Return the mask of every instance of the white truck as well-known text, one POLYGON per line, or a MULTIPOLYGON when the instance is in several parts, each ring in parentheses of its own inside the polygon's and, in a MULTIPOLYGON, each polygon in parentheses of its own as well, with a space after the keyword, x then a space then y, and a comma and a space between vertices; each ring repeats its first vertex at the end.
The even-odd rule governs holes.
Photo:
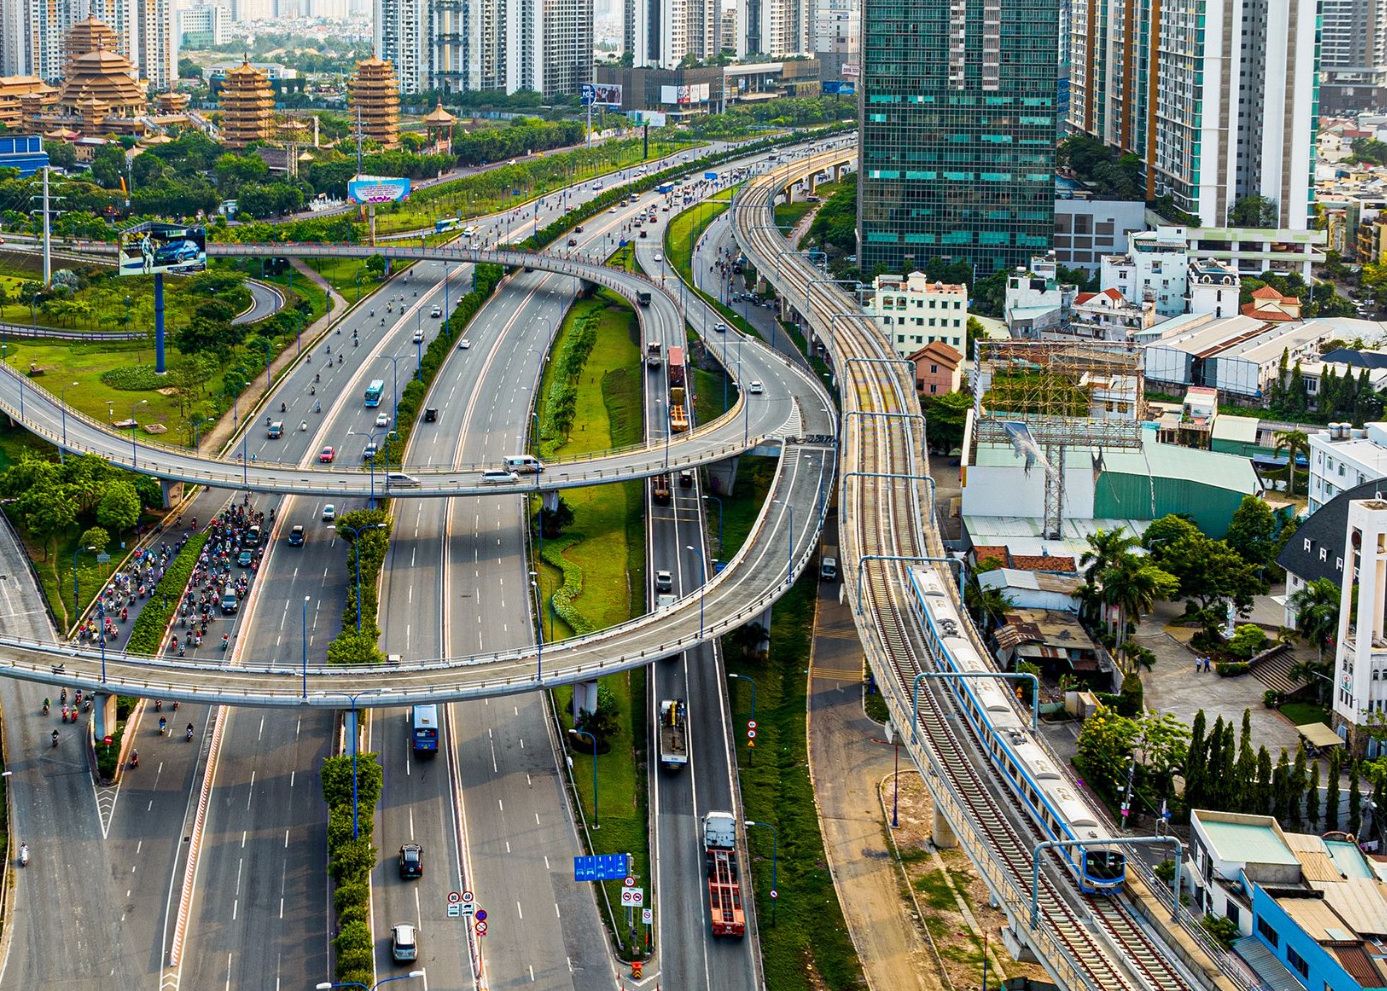
POLYGON ((683 699, 667 699, 660 702, 659 752, 661 768, 676 771, 687 765, 689 757, 686 705, 683 699))

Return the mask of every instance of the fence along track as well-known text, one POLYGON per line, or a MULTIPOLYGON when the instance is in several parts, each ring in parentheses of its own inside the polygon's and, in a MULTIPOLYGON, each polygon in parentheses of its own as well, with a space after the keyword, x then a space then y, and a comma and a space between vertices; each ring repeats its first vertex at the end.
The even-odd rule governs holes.
MULTIPOLYGON (((842 533, 846 561, 877 555, 943 557, 944 548, 935 524, 932 487, 913 479, 847 477, 852 471, 924 474, 921 420, 849 413, 918 413, 902 406, 902 395, 914 395, 866 320, 848 318, 829 324, 824 312, 849 310, 850 298, 823 283, 816 284, 827 305, 815 305, 801 260, 792 256, 778 271, 798 283, 783 293, 820 327, 828 323, 844 406, 840 507, 852 516, 842 533), (847 358, 873 358, 873 362, 851 361, 847 358)), ((1002 813, 979 768, 967 755, 977 749, 964 743, 950 723, 958 724, 948 691, 921 690, 920 726, 926 747, 907 746, 965 850, 1016 921, 1028 919, 1031 853, 1037 834, 1025 835, 1002 813)), ((1114 900, 1086 898, 1082 915, 1049 872, 1043 872, 1040 893, 1041 923, 1027 935, 1059 981, 1070 987, 1180 990, 1191 985, 1167 960, 1169 955, 1114 900)), ((929 655, 908 597, 904 563, 871 560, 862 570, 862 610, 857 616, 869 658, 898 726, 910 726, 910 685, 929 655)), ((758 226, 769 226, 769 179, 751 185, 739 200, 739 234, 745 249, 762 255, 758 269, 765 274, 777 267, 764 261, 784 252, 758 226)), ((845 593, 857 596, 859 575, 845 569, 845 593)), ((963 625, 980 656, 989 656, 971 623, 963 625)), ((956 587, 951 580, 944 584, 963 615, 956 587)), ((1052 852, 1051 865, 1068 872, 1052 852)))

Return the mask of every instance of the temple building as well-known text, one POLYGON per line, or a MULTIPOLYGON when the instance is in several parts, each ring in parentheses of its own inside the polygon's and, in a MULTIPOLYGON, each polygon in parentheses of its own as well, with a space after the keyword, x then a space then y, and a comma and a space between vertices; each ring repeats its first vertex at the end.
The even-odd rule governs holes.
POLYGON ((97 51, 119 52, 119 40, 115 32, 110 26, 94 17, 89 17, 75 25, 67 34, 64 41, 64 79, 68 78, 72 75, 74 62, 78 57, 97 51))
POLYGON ((390 62, 373 57, 358 63, 356 73, 349 82, 349 104, 358 120, 362 137, 374 142, 384 149, 399 148, 399 85, 393 67, 390 62))
POLYGON ((443 108, 440 100, 435 110, 423 118, 432 153, 450 154, 452 150, 452 137, 453 129, 457 122, 457 118, 443 108))
POLYGON ((230 149, 242 149, 255 142, 267 141, 271 137, 274 94, 266 74, 248 63, 244 63, 227 71, 220 99, 222 114, 221 132, 223 144, 230 149))

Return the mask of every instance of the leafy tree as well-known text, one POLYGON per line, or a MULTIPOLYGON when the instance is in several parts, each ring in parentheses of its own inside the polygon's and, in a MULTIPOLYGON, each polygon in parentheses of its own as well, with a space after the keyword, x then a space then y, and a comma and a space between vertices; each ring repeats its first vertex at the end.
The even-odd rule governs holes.
POLYGON ((1351 769, 1350 774, 1349 809, 1347 831, 1355 836, 1360 833, 1362 826, 1362 794, 1359 774, 1351 769))
POLYGON ((1291 798, 1287 819, 1292 830, 1297 831, 1301 830, 1305 807, 1305 796, 1308 784, 1307 766, 1304 748, 1298 748, 1289 779, 1289 787, 1291 798))
POLYGON ((1297 629, 1304 638, 1317 647, 1319 664, 1324 665, 1324 648, 1331 643, 1338 634, 1341 596, 1340 590, 1331 579, 1320 578, 1308 583, 1291 596, 1290 604, 1295 613, 1297 629))
POLYGON ((603 753, 608 740, 620 731, 619 708, 614 694, 607 685, 599 681, 596 710, 580 709, 574 723, 576 729, 592 734, 597 742, 597 750, 603 753))
POLYGON ((1098 577, 1102 588, 1104 600, 1118 609, 1117 636, 1119 644, 1125 642, 1128 623, 1137 624, 1145 613, 1149 612, 1157 601, 1168 598, 1178 590, 1179 584, 1176 578, 1148 560, 1129 554, 1115 562, 1098 577))
POLYGON ((542 506, 536 514, 537 523, 542 532, 545 539, 556 539, 573 523, 575 516, 573 509, 563 498, 559 496, 556 507, 552 511, 542 506))
POLYGON ((1228 226, 1232 227, 1262 229, 1278 227, 1279 215, 1276 201, 1259 195, 1249 195, 1237 199, 1229 212, 1228 226))
POLYGON ((110 483, 96 507, 96 517, 99 524, 111 532, 122 533, 132 530, 138 522, 141 510, 140 498, 133 485, 129 481, 119 480, 110 483))
POLYGON ((1291 783, 1292 773, 1287 754, 1284 747, 1272 776, 1273 805, 1271 814, 1280 821, 1288 821, 1293 816, 1298 800, 1291 783))
POLYGON ((969 392, 957 391, 936 396, 922 397, 921 404, 927 423, 927 437, 932 451, 947 454, 962 445, 967 415, 973 404, 973 398, 969 392))
POLYGON ((108 531, 98 526, 88 528, 82 533, 79 539, 79 545, 84 548, 90 549, 98 553, 104 552, 109 545, 110 539, 108 531))
POLYGON ((1320 795, 1321 778, 1319 762, 1311 764, 1309 786, 1306 794, 1308 818, 1314 830, 1318 832, 1318 826, 1321 819, 1322 801, 1320 795))
POLYGON ((178 74, 179 78, 190 78, 201 79, 203 75, 202 69, 194 62, 190 59, 184 58, 180 58, 178 62, 178 74))
POLYGON ((43 141, 43 147, 49 158, 50 164, 58 168, 69 169, 74 168, 76 161, 75 145, 68 142, 51 141, 43 141))
POLYGON ((1077 740, 1075 762, 1082 770, 1086 782, 1101 794, 1114 797, 1120 794, 1126 784, 1128 760, 1140 731, 1138 723, 1109 709, 1102 708, 1086 720, 1077 740))
MULTIPOLYGON (((320 776, 323 797, 329 807, 352 804, 352 759, 349 754, 324 758, 320 776)), ((376 753, 362 751, 357 753, 357 804, 362 813, 375 808, 383 789, 383 772, 376 753)))
POLYGON ((124 152, 119 145, 110 144, 100 147, 93 156, 90 171, 91 177, 105 189, 120 189, 127 173, 127 160, 124 152))
MULTIPOLYGON (((1277 431, 1274 435, 1274 455, 1280 455, 1283 450, 1288 456, 1287 475, 1287 490, 1289 495, 1294 495, 1294 484, 1298 457, 1302 455, 1309 457, 1309 444, 1308 437, 1304 431, 1296 429, 1277 431)), ((1293 379, 1299 374, 1299 363, 1297 363, 1293 379)))
POLYGON ((1273 765, 1267 748, 1263 744, 1258 751, 1256 761, 1256 784, 1247 803, 1251 812, 1255 814, 1270 815, 1272 811, 1273 801, 1272 779, 1273 765))
POLYGON ((1200 609, 1207 613, 1214 605, 1230 599, 1239 611, 1245 612, 1251 608, 1255 596, 1266 592, 1267 585, 1248 564, 1225 542, 1212 540, 1201 533, 1193 533, 1155 548, 1152 554, 1160 568, 1174 576, 1178 582, 1177 594, 1184 599, 1197 601, 1200 609))
POLYGON ((54 540, 74 526, 76 521, 76 503, 64 485, 50 483, 40 488, 28 490, 16 498, 15 507, 26 528, 45 545, 45 561, 49 558, 54 540))
POLYGON ((1326 779, 1324 818, 1326 831, 1336 831, 1339 827, 1340 785, 1341 767, 1341 749, 1335 746, 1330 753, 1328 773, 1326 779))
POLYGON ((1353 160, 1379 165, 1387 165, 1387 143, 1373 138, 1357 138, 1351 144, 1353 155, 1353 160))
POLYGON ((1225 540, 1249 564, 1260 569, 1271 565, 1281 545, 1277 537, 1281 528, 1275 514, 1263 500, 1253 495, 1246 495, 1233 515, 1225 540))
POLYGON ((1206 715, 1201 708, 1196 714, 1192 725, 1185 766, 1185 790, 1184 795, 1187 805, 1191 808, 1199 807, 1203 802, 1205 791, 1205 775, 1208 741, 1206 733, 1206 715))

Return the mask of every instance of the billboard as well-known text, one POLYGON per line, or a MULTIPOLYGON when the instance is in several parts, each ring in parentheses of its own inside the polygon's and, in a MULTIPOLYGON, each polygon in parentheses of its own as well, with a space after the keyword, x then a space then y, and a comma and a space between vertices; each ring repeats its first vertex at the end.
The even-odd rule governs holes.
POLYGON ((358 204, 374 204, 405 201, 410 197, 410 178, 369 177, 361 176, 348 182, 348 200, 358 204))
POLYGON ((150 222, 122 231, 119 236, 119 274, 123 276, 167 273, 186 274, 204 271, 206 267, 206 237, 204 228, 182 226, 150 222))
POLYGON ((644 110, 634 110, 628 112, 628 119, 637 124, 646 124, 657 127, 665 127, 668 121, 667 114, 663 112, 644 110))
POLYGON ((661 104, 687 105, 709 101, 711 86, 707 83, 674 86, 666 85, 661 85, 661 104))
POLYGON ((602 106, 614 108, 619 108, 622 103, 622 86, 618 84, 582 84, 581 89, 581 101, 583 106, 602 106))
POLYGON ((855 92, 855 83, 848 81, 823 81, 821 85, 823 95, 853 95, 855 92))

